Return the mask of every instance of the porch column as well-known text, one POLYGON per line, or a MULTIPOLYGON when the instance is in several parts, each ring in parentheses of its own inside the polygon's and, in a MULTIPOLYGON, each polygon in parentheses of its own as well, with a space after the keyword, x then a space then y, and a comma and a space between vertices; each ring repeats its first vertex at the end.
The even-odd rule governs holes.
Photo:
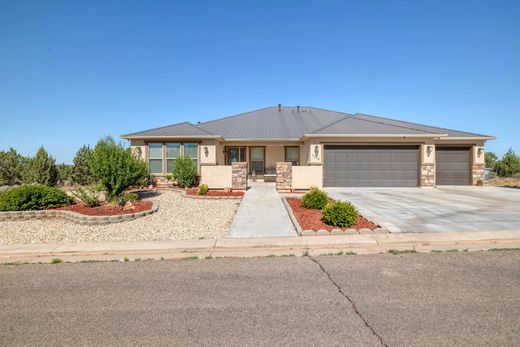
POLYGON ((485 148, 482 146, 472 146, 471 152, 472 154, 472 173, 471 171, 472 179, 472 185, 479 185, 483 183, 485 176, 485 148))
POLYGON ((420 170, 420 187, 435 187, 435 146, 432 142, 431 144, 422 144, 420 147, 420 155, 421 159, 420 170))

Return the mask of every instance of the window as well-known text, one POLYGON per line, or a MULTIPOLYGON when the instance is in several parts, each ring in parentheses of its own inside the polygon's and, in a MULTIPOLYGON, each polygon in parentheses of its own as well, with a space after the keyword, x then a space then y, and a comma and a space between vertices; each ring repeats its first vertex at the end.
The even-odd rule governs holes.
POLYGON ((246 147, 226 147, 226 165, 230 165, 235 162, 246 162, 246 147))
POLYGON ((188 143, 186 144, 184 144, 184 155, 190 157, 192 160, 196 168, 198 167, 198 144, 188 143))
POLYGON ((264 173, 264 160, 265 154, 264 147, 251 147, 251 165, 252 171, 253 171, 257 174, 262 173, 260 174, 264 173))
POLYGON ((166 149, 167 169, 167 173, 172 173, 173 171, 173 167, 174 161, 180 157, 180 144, 178 143, 167 143, 166 145, 166 149))
POLYGON ((148 150, 149 172, 152 173, 157 173, 162 174, 163 172, 163 148, 162 150, 163 145, 160 143, 152 143, 148 144, 148 150))
POLYGON ((299 158, 299 147, 285 147, 285 161, 287 162, 291 162, 293 166, 298 166, 299 164, 300 159, 299 158))

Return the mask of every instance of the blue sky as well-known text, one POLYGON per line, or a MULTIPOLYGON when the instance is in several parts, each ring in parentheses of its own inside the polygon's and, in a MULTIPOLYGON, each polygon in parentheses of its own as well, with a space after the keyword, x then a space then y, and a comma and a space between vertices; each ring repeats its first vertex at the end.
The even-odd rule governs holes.
POLYGON ((33 154, 42 143, 60 162, 70 163, 77 149, 83 144, 94 144, 100 137, 110 134, 114 136, 187 120, 194 122, 208 120, 277 104, 314 106, 353 113, 360 112, 497 136, 498 140, 489 142, 487 148, 501 155, 511 146, 520 151, 520 1, 138 1, 22 1, 0 0, 0 149, 14 147, 24 154, 33 154))

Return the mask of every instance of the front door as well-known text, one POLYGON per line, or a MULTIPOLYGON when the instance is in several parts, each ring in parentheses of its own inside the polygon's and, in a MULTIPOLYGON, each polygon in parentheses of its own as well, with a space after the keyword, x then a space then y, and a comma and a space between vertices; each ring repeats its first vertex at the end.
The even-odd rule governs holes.
POLYGON ((230 165, 235 162, 246 162, 246 147, 226 147, 226 165, 230 165))

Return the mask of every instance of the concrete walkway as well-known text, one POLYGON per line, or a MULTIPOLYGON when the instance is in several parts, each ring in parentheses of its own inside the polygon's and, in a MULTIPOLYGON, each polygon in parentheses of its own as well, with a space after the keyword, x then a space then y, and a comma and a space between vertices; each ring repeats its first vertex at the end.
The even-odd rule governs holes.
POLYGON ((230 237, 275 237, 298 236, 285 207, 275 187, 275 183, 259 182, 254 182, 246 193, 238 210, 230 229, 230 237))

